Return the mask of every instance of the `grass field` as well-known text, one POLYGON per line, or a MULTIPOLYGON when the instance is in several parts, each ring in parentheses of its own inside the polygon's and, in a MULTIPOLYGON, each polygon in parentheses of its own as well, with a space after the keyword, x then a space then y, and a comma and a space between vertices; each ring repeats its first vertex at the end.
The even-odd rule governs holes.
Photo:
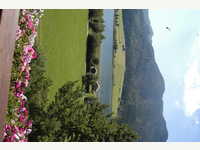
POLYGON ((115 10, 115 14, 116 12, 118 14, 117 21, 115 16, 114 29, 114 38, 115 42, 117 45, 117 47, 114 52, 113 63, 113 81, 112 98, 112 107, 113 117, 116 117, 117 115, 118 107, 120 103, 122 90, 124 77, 125 67, 125 55, 124 46, 125 44, 123 27, 122 14, 122 10, 115 10))
POLYGON ((51 86, 49 94, 50 98, 52 98, 57 90, 65 83, 69 81, 81 80, 82 75, 84 75, 86 70, 86 42, 88 26, 88 10, 45 10, 44 15, 41 20, 39 28, 39 34, 38 38, 39 44, 39 48, 43 53, 46 57, 46 64, 47 76, 53 80, 53 86, 51 86))

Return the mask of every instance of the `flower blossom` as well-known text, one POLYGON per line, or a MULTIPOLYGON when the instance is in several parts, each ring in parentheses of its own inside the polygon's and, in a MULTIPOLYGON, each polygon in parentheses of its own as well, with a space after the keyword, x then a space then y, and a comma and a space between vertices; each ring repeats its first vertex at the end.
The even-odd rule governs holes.
POLYGON ((25 88, 28 87, 30 78, 30 71, 31 69, 30 64, 32 60, 32 59, 36 59, 38 57, 35 49, 33 48, 37 34, 36 29, 39 23, 39 19, 41 18, 43 10, 28 10, 24 9, 20 11, 21 15, 19 21, 19 26, 17 26, 16 35, 16 40, 20 40, 19 39, 24 36, 27 37, 28 35, 28 43, 17 43, 17 48, 21 48, 22 47, 21 64, 19 67, 19 76, 15 83, 14 90, 14 94, 16 97, 18 101, 16 102, 20 105, 16 107, 18 108, 14 108, 14 116, 17 118, 10 120, 11 124, 6 124, 4 127, 4 131, 3 135, 4 137, 3 141, 6 142, 28 142, 27 135, 31 133, 32 129, 32 120, 29 120, 28 117, 29 112, 26 106, 27 102, 27 98, 24 94, 25 92, 25 88), (19 127, 17 123, 21 123, 19 127))

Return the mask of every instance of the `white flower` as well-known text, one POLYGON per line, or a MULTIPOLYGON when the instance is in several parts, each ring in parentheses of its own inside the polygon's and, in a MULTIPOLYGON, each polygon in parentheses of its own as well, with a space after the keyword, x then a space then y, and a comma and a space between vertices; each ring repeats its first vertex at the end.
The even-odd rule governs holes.
POLYGON ((27 97, 24 95, 22 95, 22 99, 27 100, 27 97))
POLYGON ((26 134, 30 134, 32 131, 32 129, 27 129, 26 132, 26 134))
POLYGON ((21 138, 16 134, 12 135, 18 140, 21 138))
POLYGON ((26 10, 24 8, 22 11, 22 15, 25 15, 26 14, 26 10))
POLYGON ((35 24, 37 27, 39 23, 39 19, 37 17, 35 20, 35 24))
POLYGON ((15 124, 15 120, 11 120, 11 123, 14 124, 15 124))

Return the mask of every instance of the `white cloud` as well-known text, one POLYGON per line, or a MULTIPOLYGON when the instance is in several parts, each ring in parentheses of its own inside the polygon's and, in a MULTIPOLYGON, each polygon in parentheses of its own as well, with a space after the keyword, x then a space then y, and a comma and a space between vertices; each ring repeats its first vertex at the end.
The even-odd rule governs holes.
POLYGON ((200 123, 199 120, 195 120, 195 124, 199 125, 198 124, 200 123))
POLYGON ((180 109, 182 108, 180 101, 176 100, 178 101, 175 101, 175 106, 180 109))
POLYGON ((183 98, 185 110, 185 114, 188 116, 192 116, 192 115, 196 110, 200 108, 200 37, 198 36, 197 36, 194 42, 193 47, 191 51, 191 54, 189 62, 187 71, 184 77, 184 98, 183 98))

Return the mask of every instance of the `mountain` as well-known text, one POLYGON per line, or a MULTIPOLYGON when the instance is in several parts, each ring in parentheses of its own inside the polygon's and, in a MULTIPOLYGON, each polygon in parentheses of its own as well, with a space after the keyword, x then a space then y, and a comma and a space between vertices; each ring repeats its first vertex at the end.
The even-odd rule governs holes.
POLYGON ((123 9, 123 19, 125 36, 126 56, 126 67, 124 83, 122 94, 122 98, 120 103, 119 112, 120 121, 127 124, 131 128, 138 132, 141 137, 138 141, 166 141, 168 137, 168 132, 166 126, 166 122, 163 116, 163 102, 162 97, 165 89, 164 80, 155 61, 154 54, 154 50, 152 44, 152 40, 153 32, 150 23, 148 14, 148 10, 133 10, 123 9))

